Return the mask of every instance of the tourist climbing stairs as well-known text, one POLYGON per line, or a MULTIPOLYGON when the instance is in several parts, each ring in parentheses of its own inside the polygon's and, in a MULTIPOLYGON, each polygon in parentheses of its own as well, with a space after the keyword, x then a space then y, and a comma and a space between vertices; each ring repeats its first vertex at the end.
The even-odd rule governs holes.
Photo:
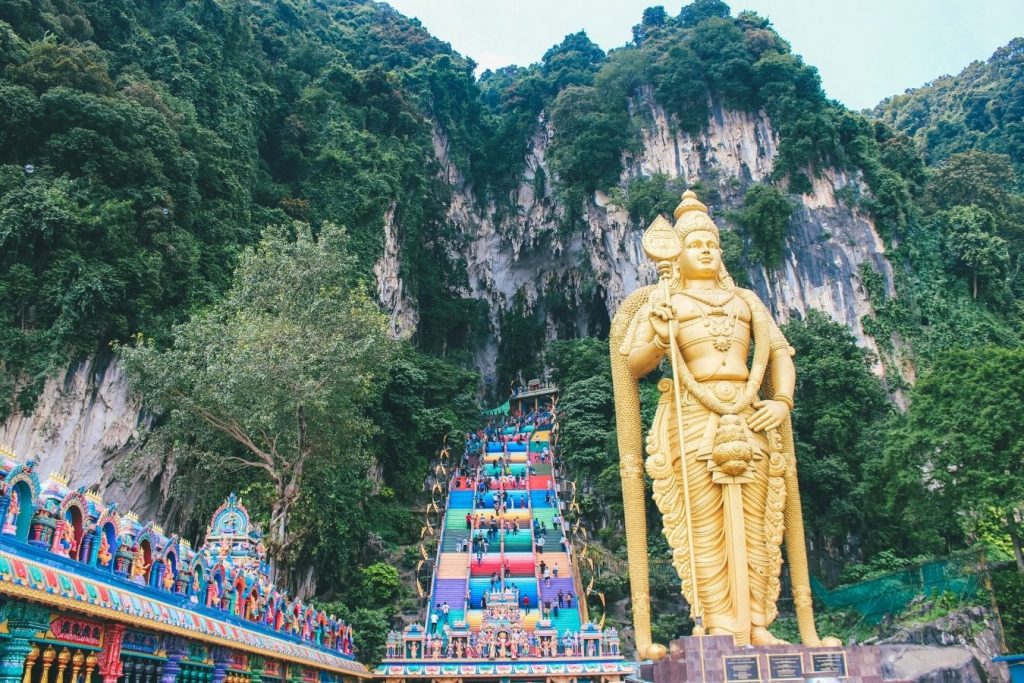
POLYGON ((559 507, 558 487, 552 473, 554 455, 550 452, 549 431, 543 430, 532 433, 529 453, 533 469, 530 479, 532 516, 541 527, 549 530, 543 552, 536 555, 541 601, 553 606, 549 613, 552 627, 560 633, 579 630, 582 622, 577 593, 574 585, 573 570, 567 544, 560 541, 565 537, 561 520, 563 512, 559 507), (572 607, 565 606, 558 608, 556 617, 553 607, 557 605, 559 592, 563 597, 563 605, 566 596, 573 595, 572 607), (540 562, 544 562, 550 577, 545 580, 540 569, 540 562))

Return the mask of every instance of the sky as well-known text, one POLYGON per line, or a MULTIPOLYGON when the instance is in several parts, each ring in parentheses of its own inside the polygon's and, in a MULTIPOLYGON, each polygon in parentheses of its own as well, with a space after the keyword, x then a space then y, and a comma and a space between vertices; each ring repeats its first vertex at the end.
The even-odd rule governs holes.
MULTIPOLYGON (((972 61, 986 59, 998 48, 1024 32, 1024 0, 726 0, 735 14, 747 8, 769 18, 782 37, 789 41, 794 51, 819 69, 826 93, 855 110, 872 107, 886 97, 923 84, 945 74, 955 74, 972 61)), ((405 15, 417 17, 431 33, 480 65, 480 70, 516 64, 525 65, 539 61, 545 51, 571 33, 583 30, 606 51, 623 45, 631 39, 631 27, 639 21, 645 7, 661 4, 674 16, 684 3, 653 0, 386 0, 405 15)))

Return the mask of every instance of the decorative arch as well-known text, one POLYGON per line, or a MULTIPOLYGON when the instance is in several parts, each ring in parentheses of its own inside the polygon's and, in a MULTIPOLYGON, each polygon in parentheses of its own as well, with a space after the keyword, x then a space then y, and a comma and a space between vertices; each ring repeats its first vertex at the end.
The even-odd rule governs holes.
POLYGON ((31 503, 30 507, 35 508, 38 504, 38 498, 42 489, 41 483, 35 471, 36 460, 30 460, 29 462, 17 465, 11 469, 4 481, 5 487, 8 489, 19 482, 25 482, 30 492, 31 503))
MULTIPOLYGON (((80 560, 83 547, 83 542, 89 522, 89 505, 83 494, 76 491, 68 494, 61 503, 58 509, 58 522, 62 524, 62 529, 70 526, 72 539, 68 555, 70 559, 80 560)), ((61 542, 58 538, 57 543, 61 542)))
POLYGON ((3 522, 3 533, 14 537, 21 541, 27 541, 35 507, 34 502, 36 498, 33 494, 29 481, 23 478, 7 485, 7 493, 10 498, 7 514, 3 522))
POLYGON ((195 596, 198 602, 205 604, 205 594, 207 575, 203 562, 197 557, 193 563, 191 568, 192 576, 192 583, 187 590, 189 594, 195 596))
POLYGON ((113 559, 120 545, 118 531, 121 526, 121 520, 112 505, 100 515, 96 524, 97 538, 94 544, 95 548, 96 566, 113 571, 114 563, 113 559), (106 552, 109 553, 110 558, 105 564, 99 556, 101 547, 106 543, 106 552))

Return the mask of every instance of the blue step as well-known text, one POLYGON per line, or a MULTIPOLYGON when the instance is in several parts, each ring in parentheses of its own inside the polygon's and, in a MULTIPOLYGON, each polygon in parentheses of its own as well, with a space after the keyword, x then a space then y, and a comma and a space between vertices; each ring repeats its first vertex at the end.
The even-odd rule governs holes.
POLYGON ((448 506, 449 510, 460 509, 471 509, 473 506, 473 493, 470 491, 452 491, 449 496, 449 501, 448 506))

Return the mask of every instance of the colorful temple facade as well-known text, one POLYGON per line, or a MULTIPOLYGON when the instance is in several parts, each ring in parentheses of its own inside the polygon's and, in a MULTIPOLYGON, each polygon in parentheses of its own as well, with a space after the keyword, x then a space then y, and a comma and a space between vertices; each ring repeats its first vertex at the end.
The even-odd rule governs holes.
POLYGON ((621 656, 618 633, 590 622, 565 523, 554 452, 550 442, 552 414, 543 407, 555 390, 538 386, 538 391, 508 417, 498 418, 466 443, 470 456, 450 480, 425 621, 389 634, 386 657, 374 673, 390 683, 420 680, 455 683, 465 680, 616 683, 635 671, 635 665, 621 656), (534 397, 545 401, 535 406, 534 397))
POLYGON ((262 535, 234 494, 212 516, 203 545, 197 549, 152 523, 142 525, 133 513, 124 514, 94 493, 68 489, 68 482, 56 474, 41 483, 33 461, 18 464, 11 453, 1 453, 0 468, 0 683, 254 683, 269 682, 348 683, 371 674, 355 660, 352 627, 290 596, 272 584, 262 535))

